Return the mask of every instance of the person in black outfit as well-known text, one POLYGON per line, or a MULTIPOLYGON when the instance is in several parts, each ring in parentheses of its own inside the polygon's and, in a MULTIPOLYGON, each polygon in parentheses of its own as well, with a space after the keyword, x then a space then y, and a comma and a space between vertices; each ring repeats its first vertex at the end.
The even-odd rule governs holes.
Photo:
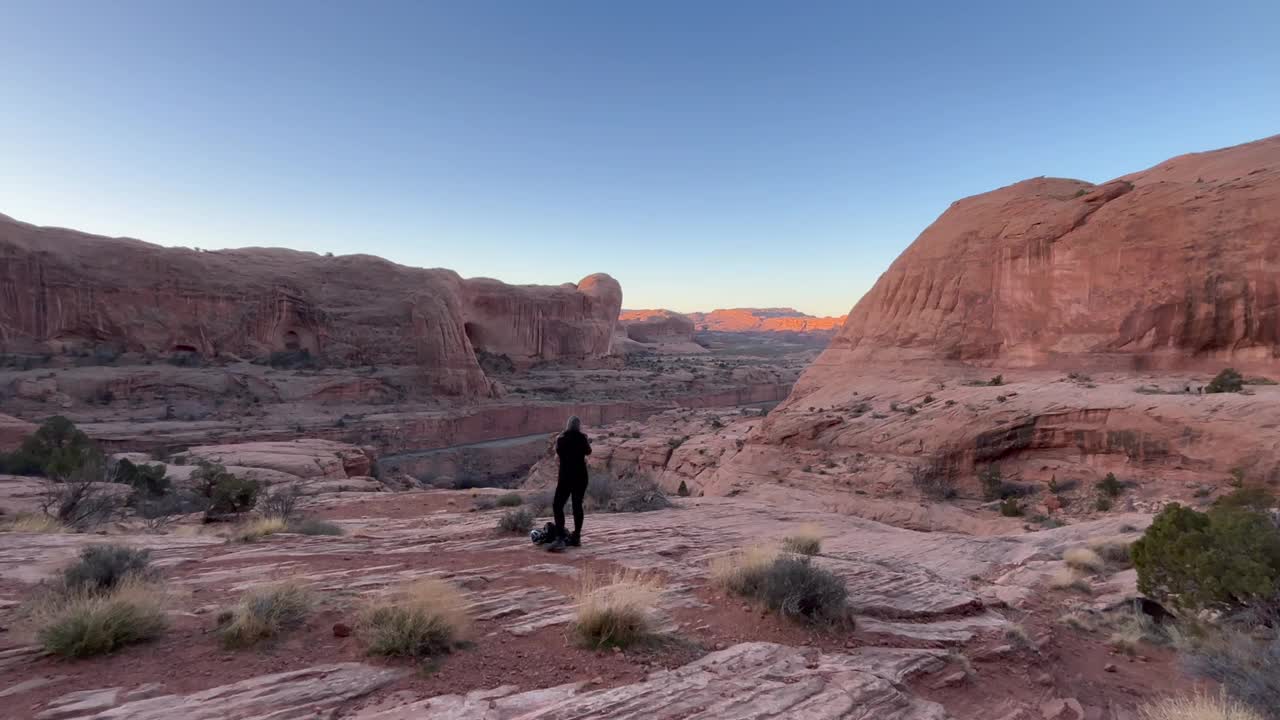
POLYGON ((556 453, 559 459, 558 480, 553 501, 553 512, 557 537, 547 549, 554 552, 563 550, 566 545, 579 546, 584 519, 583 502, 588 483, 588 474, 586 458, 592 451, 589 439, 581 430, 581 420, 576 416, 571 416, 564 431, 556 438, 556 453), (564 504, 572 498, 575 529, 571 535, 566 534, 564 504))

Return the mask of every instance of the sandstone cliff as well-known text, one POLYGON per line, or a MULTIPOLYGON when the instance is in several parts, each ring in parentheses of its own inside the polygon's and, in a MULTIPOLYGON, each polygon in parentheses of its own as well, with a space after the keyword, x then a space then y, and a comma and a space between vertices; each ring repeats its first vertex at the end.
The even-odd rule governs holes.
POLYGON ((38 227, 0 216, 0 352, 65 350, 106 345, 124 351, 158 354, 195 353, 255 358, 277 351, 306 350, 335 363, 418 364, 425 385, 435 391, 463 395, 486 394, 490 386, 474 355, 481 350, 527 360, 581 359, 608 355, 621 303, 621 287, 607 275, 591 275, 578 284, 553 287, 511 286, 489 279, 465 280, 450 270, 409 268, 367 255, 331 257, 280 249, 255 248, 207 252, 162 247, 127 238, 107 238, 64 229, 38 227))
POLYGON ((853 310, 839 335, 803 375, 787 399, 705 483, 708 495, 784 486, 833 491, 850 499, 856 513, 876 517, 921 491, 915 475, 927 470, 951 483, 962 497, 981 497, 976 473, 992 465, 1043 493, 1039 515, 1054 511, 1047 487, 1075 486, 1079 495, 1066 512, 1093 512, 1092 484, 1109 471, 1139 487, 1124 503, 1175 498, 1203 504, 1238 475, 1250 482, 1276 482, 1280 475, 1280 448, 1271 429, 1280 421, 1280 388, 1255 383, 1242 394, 1200 394, 1211 377, 1229 364, 1254 377, 1280 379, 1280 140, 1279 136, 1237 147, 1175 158, 1151 169, 1096 186, 1073 180, 1033 179, 955 203, 908 248, 853 310))
POLYGON ((1150 169, 1097 186, 1075 180, 1036 178, 953 203, 895 262, 853 310, 830 350, 852 364, 868 357, 953 359, 1024 366, 1089 363, 1119 369, 1217 366, 1226 361, 1247 368, 1272 368, 1280 354, 1280 136, 1240 146, 1178 157, 1150 169))

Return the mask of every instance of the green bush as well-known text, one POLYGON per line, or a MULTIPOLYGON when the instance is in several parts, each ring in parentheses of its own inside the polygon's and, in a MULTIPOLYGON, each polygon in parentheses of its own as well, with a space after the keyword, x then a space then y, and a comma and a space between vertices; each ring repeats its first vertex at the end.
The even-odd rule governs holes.
POLYGON ((1168 506, 1157 516, 1142 538, 1132 546, 1131 553, 1138 575, 1138 588, 1144 594, 1172 605, 1194 610, 1204 608, 1241 608, 1273 599, 1280 590, 1280 533, 1267 515, 1254 509, 1223 505, 1202 513, 1175 503, 1168 506))
POLYGON ((535 519, 532 513, 528 509, 521 507, 521 508, 509 510, 503 513, 498 519, 497 526, 499 530, 510 533, 528 533, 532 528, 535 519))
POLYGON ((1108 473, 1105 478, 1096 484, 1096 489, 1099 494, 1114 499, 1124 493, 1125 485, 1117 479, 1114 473, 1108 473))
POLYGON ((101 464, 102 456, 94 442, 65 417, 55 416, 45 421, 34 433, 26 438, 18 450, 12 453, 0 453, 0 472, 11 474, 31 476, 40 475, 60 480, 68 477, 87 464, 101 464))
POLYGON ((1214 394, 1219 393, 1240 393, 1244 388, 1244 379, 1240 373, 1232 368, 1228 368, 1221 371, 1205 388, 1205 392, 1214 394))
POLYGON ((757 597, 770 609, 790 618, 811 622, 831 624, 847 622, 850 616, 847 601, 847 590, 843 580, 830 571, 812 563, 809 558, 790 555, 780 555, 764 573, 757 591, 757 597))
POLYGON ((114 473, 114 482, 128 485, 133 488, 136 496, 140 498, 155 498, 165 495, 172 485, 166 476, 166 467, 161 464, 136 464, 127 459, 121 459, 116 465, 114 473))
POLYGON ((260 487, 257 481, 240 478, 228 472, 223 465, 201 460, 192 476, 202 495, 209 499, 209 506, 206 512, 206 519, 213 520, 228 515, 237 515, 253 509, 257 502, 260 487))
POLYGON ((517 507, 523 504, 523 497, 517 493, 508 493, 498 497, 495 504, 499 507, 517 507))
POLYGON ((78 561, 63 570, 64 587, 69 591, 102 592, 112 590, 127 578, 132 577, 143 579, 149 576, 150 551, 110 544, 88 546, 82 550, 78 561))

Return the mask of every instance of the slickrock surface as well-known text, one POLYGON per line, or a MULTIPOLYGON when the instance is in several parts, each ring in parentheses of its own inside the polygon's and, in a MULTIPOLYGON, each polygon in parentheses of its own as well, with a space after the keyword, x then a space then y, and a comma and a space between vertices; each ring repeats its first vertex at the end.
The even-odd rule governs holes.
MULTIPOLYGON (((977 717, 966 704, 958 715, 931 687, 956 670, 951 651, 972 655, 978 676, 1007 689, 991 695, 989 703, 1032 708, 1057 695, 1029 679, 1039 663, 1080 651, 1080 640, 1054 629, 1059 607, 1045 609, 1040 655, 1022 655, 1003 646, 1012 620, 1027 624, 1045 601, 1044 577, 1061 568, 1061 552, 1095 536, 1125 535, 1125 526, 1142 526, 1147 516, 1131 515, 1031 534, 986 537, 914 532, 820 510, 780 510, 776 504, 733 498, 683 498, 670 510, 639 514, 591 513, 583 547, 556 556, 537 549, 523 537, 495 533, 496 511, 474 512, 474 492, 427 492, 310 496, 302 512, 339 523, 346 535, 320 538, 279 533, 252 544, 226 543, 219 528, 154 536, 114 532, 109 540, 150 548, 171 592, 172 626, 163 638, 100 658, 69 662, 39 656, 22 608, 79 548, 108 539, 101 536, 5 534, 0 550, 0 653, 2 717, 79 718, 470 718, 657 717, 826 718, 847 717, 932 719, 977 717), (803 525, 816 525, 825 537, 818 563, 845 578, 857 624, 854 631, 818 632, 749 607, 708 584, 710 560, 750 544, 775 541, 803 525), (432 674, 417 673, 410 663, 367 658, 358 637, 334 637, 334 623, 351 624, 361 603, 415 578, 444 577, 464 591, 475 626, 472 644, 441 659, 432 674), (584 571, 607 572, 618 567, 657 575, 664 586, 654 610, 659 626, 679 642, 653 650, 596 652, 576 646, 566 632, 574 617, 573 593, 584 571), (287 578, 303 582, 322 599, 305 625, 260 648, 225 651, 211 632, 216 614, 248 589, 287 578)), ((1108 720, 1127 708, 1178 679, 1165 658, 1103 678, 1092 704, 1108 720), (1134 690, 1135 672, 1170 676, 1151 680, 1134 690)), ((1099 602, 1117 603, 1132 595, 1131 577, 1095 578, 1099 602)))

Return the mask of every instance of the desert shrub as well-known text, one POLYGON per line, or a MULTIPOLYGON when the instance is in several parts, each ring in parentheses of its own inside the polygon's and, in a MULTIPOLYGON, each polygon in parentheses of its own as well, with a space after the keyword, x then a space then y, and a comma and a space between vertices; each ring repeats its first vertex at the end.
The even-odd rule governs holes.
POLYGON ((374 602, 361 611, 357 624, 358 633, 366 644, 370 654, 424 658, 449 652, 462 639, 469 625, 465 600, 459 591, 450 584, 438 579, 424 579, 416 582, 388 597, 374 602))
POLYGON ((1113 508, 1114 502, 1111 497, 1104 495, 1098 495, 1095 499, 1095 510, 1099 512, 1108 512, 1113 508))
POLYGON ((509 533, 522 534, 530 532, 533 526, 535 519, 534 515, 526 508, 522 507, 505 511, 497 520, 497 528, 501 531, 509 533))
POLYGON ((33 434, 27 437, 17 451, 10 453, 0 453, 0 472, 11 474, 32 476, 40 475, 59 480, 68 477, 87 464, 92 464, 100 467, 103 463, 101 453, 95 444, 66 417, 54 416, 45 421, 33 434))
POLYGON ((1050 577, 1049 584, 1053 589, 1067 590, 1071 590, 1087 594, 1092 594, 1092 587, 1090 583, 1075 570, 1068 568, 1064 568, 1050 577))
POLYGON ((486 511, 495 509, 497 507, 497 503, 496 499, 490 496, 482 496, 474 499, 473 505, 476 510, 481 511, 486 511))
POLYGON ((1105 568, 1105 562, 1099 554, 1090 548, 1076 547, 1066 551, 1063 556, 1064 562, 1073 569, 1095 573, 1102 572, 1105 568))
POLYGON ((58 533, 67 532, 69 529, 63 525, 55 518, 43 513, 23 513, 16 516, 11 520, 3 524, 0 529, 8 532, 29 533, 58 533))
POLYGON ((619 572, 607 578, 591 573, 584 574, 582 584, 577 594, 578 607, 574 624, 574 632, 582 644, 592 648, 625 647, 650 638, 655 634, 651 611, 661 590, 655 578, 629 572, 619 572))
POLYGON ((158 497, 135 496, 131 498, 131 503, 139 516, 147 521, 149 527, 156 529, 176 520, 179 516, 206 511, 209 505, 209 499, 193 491, 185 489, 179 489, 158 497))
POLYGON ((1016 498, 1010 497, 1000 501, 999 510, 1002 516, 1009 517, 1020 517, 1025 513, 1021 503, 1016 498))
POLYGON ((1131 548, 1134 566, 1138 569, 1138 589, 1149 597, 1189 609, 1209 607, 1239 608, 1274 598, 1280 586, 1280 533, 1267 514, 1252 509, 1227 506, 1215 507, 1205 514, 1175 503, 1162 510, 1142 537, 1131 548))
POLYGON ((1140 720, 1268 720, 1248 707, 1223 695, 1211 696, 1206 693, 1145 703, 1140 709, 1140 720))
POLYGON ((1213 394, 1220 393, 1240 393, 1244 388, 1244 379, 1240 373, 1232 368, 1226 368, 1205 386, 1204 392, 1213 394))
POLYGON ((956 495, 953 478, 949 468, 943 460, 936 458, 925 464, 916 466, 911 469, 912 484, 919 490, 924 497, 937 500, 949 499, 956 495))
POLYGON ((1144 644, 1156 644, 1166 642, 1167 638, 1165 634, 1151 617, 1137 610, 1113 614, 1107 619, 1112 631, 1106 643, 1113 648, 1128 655, 1137 655, 1144 644))
POLYGON ((167 626, 163 592, 156 587, 130 578, 106 593, 81 590, 54 597, 37 612, 38 629, 37 639, 47 652, 67 657, 84 657, 109 653, 129 644, 146 641, 159 636, 167 626))
POLYGON ((1088 548, 1094 552, 1109 565, 1121 568, 1126 568, 1132 566, 1130 543, 1120 538, 1094 538, 1089 541, 1088 548))
POLYGON ((586 500, 595 508, 607 508, 608 504, 614 498, 616 481, 614 477, 605 473, 600 473, 590 478, 586 490, 586 500))
POLYGON ((1103 480, 1099 481, 1095 487, 1099 495, 1105 496, 1109 498, 1115 498, 1120 496, 1124 491, 1126 485, 1117 479, 1114 473, 1108 473, 1103 480))
POLYGON ((229 515, 237 515, 253 509, 257 502, 260 487, 257 481, 240 478, 229 472, 220 464, 199 460, 197 469, 192 473, 192 479, 201 493, 209 499, 209 506, 206 512, 206 519, 213 520, 229 515))
POLYGON ((820 553, 823 534, 821 528, 815 525, 807 524, 802 526, 795 532, 785 537, 782 542, 783 549, 789 552, 805 555, 816 555, 820 553))
POLYGON ((104 480, 103 470, 98 459, 77 467, 60 480, 46 479, 40 507, 44 513, 54 518, 63 526, 80 530, 88 530, 114 517, 123 505, 122 499, 113 493, 104 480))
POLYGON ((994 387, 997 386, 1004 386, 1004 380, 1002 375, 997 375, 990 380, 987 384, 994 387))
POLYGON ((1002 475, 998 465, 992 464, 984 468, 979 474, 979 480, 982 490, 984 499, 989 500, 994 500, 1001 499, 1004 485, 1002 475))
POLYGON ((63 586, 71 592, 101 593, 115 588, 129 578, 148 579, 152 574, 149 569, 150 551, 145 549, 136 549, 120 545, 103 544, 88 546, 81 551, 78 560, 63 570, 63 586))
POLYGON ((342 527, 334 523, 322 520, 309 518, 290 522, 287 527, 287 532, 315 536, 339 536, 344 534, 342 527))
POLYGON ((287 522, 295 515, 298 503, 301 497, 301 490, 297 483, 292 483, 285 487, 277 486, 269 489, 261 498, 258 504, 258 509, 264 516, 279 518, 287 522))
POLYGON ((1256 376, 1255 377, 1245 378, 1243 385, 1264 386, 1272 386, 1280 384, 1278 381, 1266 377, 1256 376))
POLYGON ((1269 489, 1258 486, 1240 487, 1215 501, 1214 506, 1220 508, 1249 509, 1257 511, 1265 511, 1276 506, 1276 499, 1269 489))
POLYGON ((517 507, 523 504, 523 497, 517 493, 508 493, 500 496, 496 499, 496 505, 500 507, 517 507))
POLYGON ((591 479, 586 492, 588 509, 612 512, 647 512, 670 508, 673 504, 659 486, 646 474, 636 474, 625 477, 618 477, 602 474, 591 479))
POLYGON ((114 482, 127 485, 133 488, 136 497, 147 498, 162 496, 171 489, 171 484, 166 475, 166 468, 160 464, 136 464, 127 459, 121 459, 115 466, 113 478, 114 482))
POLYGON ((1280 636, 1274 628, 1263 632, 1248 632, 1236 627, 1226 627, 1206 633, 1187 634, 1175 632, 1174 637, 1185 664, 1191 672, 1219 683, 1225 692, 1256 710, 1261 717, 1273 720, 1280 718, 1280 636))
POLYGON ((274 534, 287 531, 288 527, 286 521, 277 517, 263 517, 244 524, 237 528, 232 535, 232 539, 238 542, 251 543, 274 534))
POLYGON ((847 590, 843 580, 830 571, 813 564, 810 558, 778 553, 774 549, 757 547, 717 560, 712 567, 712 580, 733 593, 759 601, 768 608, 792 619, 819 624, 845 624, 852 621, 847 602, 847 590))
POLYGON ((245 591, 231 611, 227 620, 219 629, 219 634, 224 645, 233 648, 250 646, 260 641, 277 636, 286 630, 300 626, 313 606, 312 593, 303 585, 293 580, 245 591))

